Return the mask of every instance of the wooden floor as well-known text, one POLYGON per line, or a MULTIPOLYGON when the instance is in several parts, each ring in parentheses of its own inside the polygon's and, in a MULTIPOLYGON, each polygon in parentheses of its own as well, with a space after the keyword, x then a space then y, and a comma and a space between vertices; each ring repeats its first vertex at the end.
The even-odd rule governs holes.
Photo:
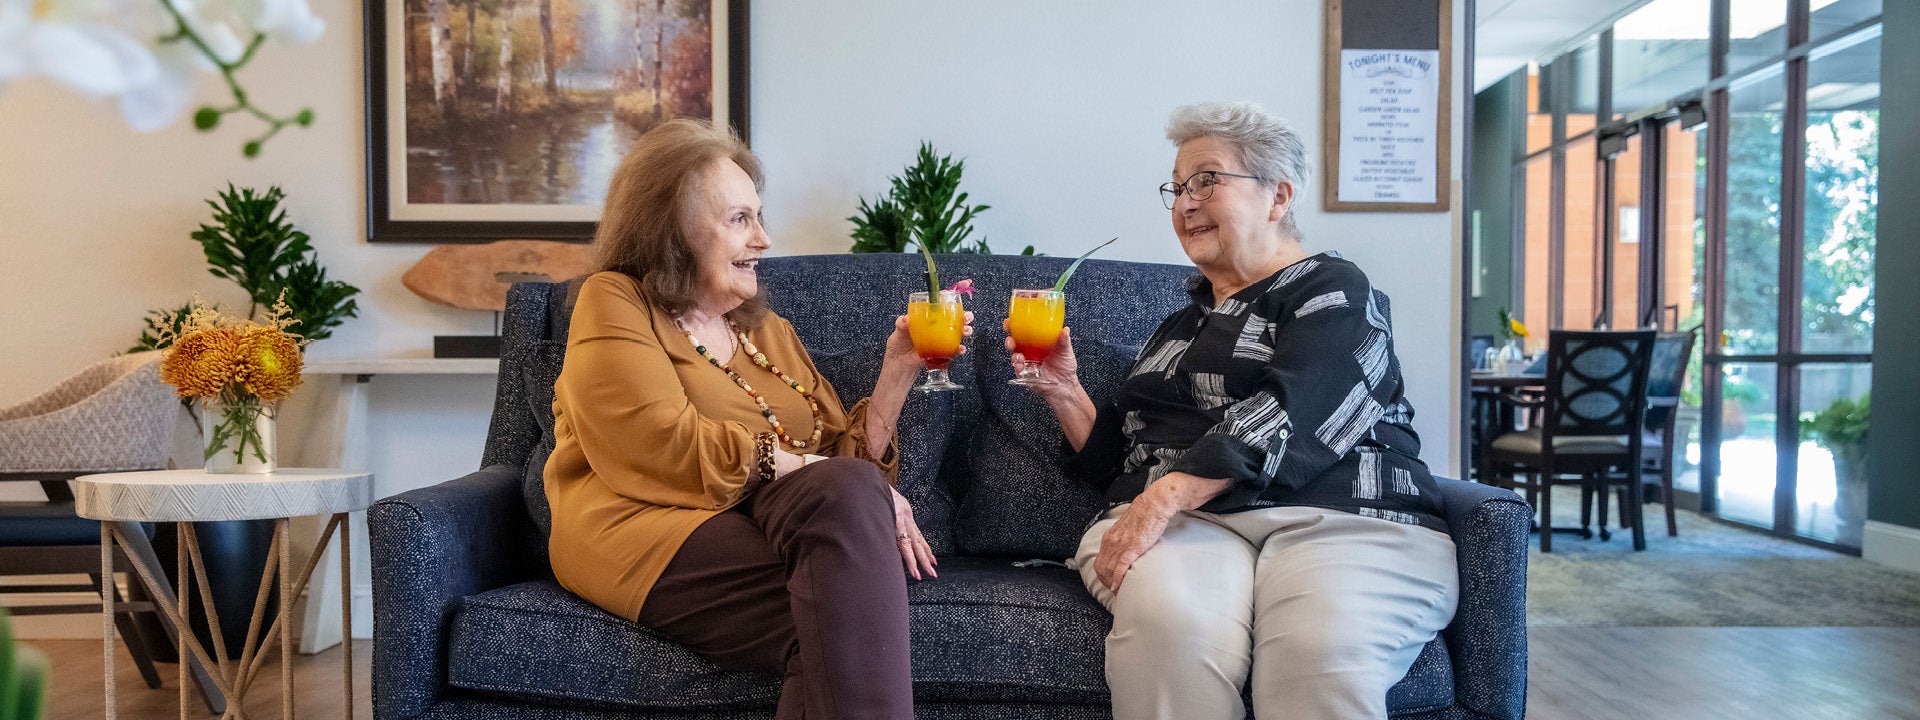
MULTIPOLYGON (((53 666, 51 694, 44 720, 98 720, 103 717, 103 700, 101 642, 97 640, 36 640, 22 641, 47 653, 53 666)), ((312 720, 335 720, 345 717, 340 645, 312 656, 295 656, 296 717, 312 720)), ((164 681, 162 689, 147 688, 122 644, 115 662, 118 717, 124 720, 160 720, 180 717, 176 664, 156 664, 164 681)), ((245 714, 256 720, 282 717, 278 660, 269 660, 248 694, 245 714)), ((354 719, 372 719, 368 679, 372 642, 363 640, 355 642, 354 719)), ((194 690, 186 717, 197 720, 214 717, 194 690)))
MULTIPOLYGON (((1541 627, 1531 630, 1528 717, 1536 720, 1631 719, 1728 720, 1836 720, 1841 719, 1920 720, 1920 628, 1630 628, 1541 627)), ((47 720, 94 720, 102 716, 99 643, 85 640, 33 640, 54 659, 54 685, 47 720)), ((296 660, 299 718, 343 718, 339 647, 296 660)), ((117 661, 120 717, 143 720, 179 717, 172 665, 162 665, 165 688, 151 691, 143 685, 123 650, 117 661)), ((251 718, 280 718, 277 669, 266 672, 248 705, 251 718)), ((356 643, 355 718, 371 718, 367 679, 371 642, 356 643)), ((204 705, 194 705, 188 718, 205 718, 204 705)))
POLYGON ((1780 720, 1920 720, 1920 627, 1881 628, 1537 627, 1530 630, 1529 718, 1535 720, 1589 719, 1780 720))

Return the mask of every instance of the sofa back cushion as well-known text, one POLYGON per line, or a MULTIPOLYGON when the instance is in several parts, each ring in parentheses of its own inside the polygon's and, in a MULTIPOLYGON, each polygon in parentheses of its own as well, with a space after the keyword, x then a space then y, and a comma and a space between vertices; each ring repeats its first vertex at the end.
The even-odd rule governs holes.
MULTIPOLYGON (((1050 287, 1071 259, 1015 256, 950 255, 938 257, 942 285, 971 278, 977 293, 965 303, 975 314, 974 337, 949 371, 965 389, 932 394, 912 393, 901 419, 902 491, 915 505, 916 518, 938 553, 1058 559, 1071 555, 1081 531, 1104 505, 1098 492, 1058 469, 1065 442, 1049 409, 1026 388, 1007 384, 1014 374, 1002 341, 1011 289, 1050 287)), ((910 254, 779 257, 761 263, 761 278, 775 310, 792 322, 823 373, 849 403, 872 392, 884 340, 909 293, 925 289, 923 258, 910 254)), ((1072 327, 1083 382, 1098 403, 1110 399, 1148 335, 1163 318, 1186 302, 1182 282, 1194 271, 1187 266, 1090 260, 1079 269, 1067 292, 1067 324, 1072 327)))
MULTIPOLYGON (((1081 531, 1103 506, 1099 492, 1059 471, 1065 441, 1049 409, 1027 389, 1007 384, 1012 375, 1002 330, 1011 289, 1050 287, 1071 260, 1045 257, 954 255, 938 257, 943 285, 971 277, 977 293, 965 303, 976 316, 968 353, 955 360, 950 373, 966 389, 932 394, 911 393, 900 420, 901 492, 914 504, 918 524, 937 553, 1057 559, 1071 555, 1081 531)), ((760 279, 775 312, 792 322, 814 361, 847 405, 871 394, 878 376, 885 341, 910 292, 925 289, 924 260, 912 253, 771 257, 760 264, 760 279)), ((543 532, 550 529, 541 472, 552 447, 552 386, 563 362, 570 310, 569 283, 517 285, 510 294, 502 356, 503 366, 485 464, 505 462, 523 468, 528 512, 543 532)), ((1111 398, 1149 334, 1163 318, 1186 302, 1182 281, 1194 272, 1188 266, 1090 260, 1078 270, 1067 292, 1067 323, 1073 330, 1082 381, 1097 403, 1111 398)))

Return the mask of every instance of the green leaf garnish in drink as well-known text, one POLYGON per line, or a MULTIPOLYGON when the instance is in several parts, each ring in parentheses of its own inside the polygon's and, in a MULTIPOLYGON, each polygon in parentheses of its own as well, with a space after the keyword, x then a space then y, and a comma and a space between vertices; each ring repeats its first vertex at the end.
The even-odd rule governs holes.
POLYGON ((938 280, 937 270, 933 256, 924 241, 916 240, 915 244, 918 246, 925 260, 927 267, 926 277, 928 285, 929 298, 937 302, 941 290, 938 280))
MULTIPOLYGON (((1061 275, 1053 287, 1054 292, 1062 292, 1073 274, 1083 261, 1100 249, 1116 241, 1117 236, 1099 245, 1077 258, 1061 275)), ((931 257, 929 263, 931 268, 931 257)))

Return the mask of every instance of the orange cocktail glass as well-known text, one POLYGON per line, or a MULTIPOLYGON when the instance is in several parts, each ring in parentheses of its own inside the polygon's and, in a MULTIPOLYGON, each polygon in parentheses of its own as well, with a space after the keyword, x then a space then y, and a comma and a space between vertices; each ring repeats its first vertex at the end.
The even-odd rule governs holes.
POLYGON ((1048 289, 1022 289, 1013 291, 1008 318, 1008 331, 1015 344, 1015 350, 1021 357, 1020 369, 1010 383, 1022 385, 1044 385, 1053 383, 1042 376, 1040 367, 1056 345, 1064 324, 1064 295, 1060 291, 1048 289))
POLYGON ((910 293, 908 313, 909 331, 917 353, 928 366, 923 381, 915 389, 922 392, 933 392, 957 389, 964 387, 951 381, 947 372, 950 362, 959 352, 963 336, 965 310, 961 303, 959 293, 952 291, 941 291, 934 300, 927 291, 910 293))

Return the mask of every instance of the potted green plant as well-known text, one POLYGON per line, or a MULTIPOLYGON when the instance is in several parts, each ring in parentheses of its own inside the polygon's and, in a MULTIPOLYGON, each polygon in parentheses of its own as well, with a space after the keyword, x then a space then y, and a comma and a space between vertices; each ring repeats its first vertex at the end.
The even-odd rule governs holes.
MULTIPOLYGON (((347 318, 356 316, 358 287, 330 278, 319 262, 308 235, 289 222, 281 204, 285 194, 275 185, 263 193, 230 185, 207 203, 213 210, 212 224, 203 223, 190 237, 201 245, 211 275, 237 283, 247 294, 250 306, 245 319, 253 320, 264 310, 283 300, 289 309, 292 323, 287 329, 310 342, 324 339, 347 318)), ((179 308, 156 311, 146 319, 146 329, 130 352, 163 349, 167 338, 178 337, 191 311, 191 303, 185 303, 179 308)))
POLYGON ((37 720, 43 711, 50 669, 49 660, 45 654, 34 648, 17 644, 12 635, 10 617, 5 608, 0 608, 0 720, 37 720))
MULTIPOLYGON (((984 237, 967 242, 973 232, 972 219, 991 207, 984 204, 968 205, 968 194, 959 190, 966 161, 938 154, 930 143, 922 142, 914 163, 905 168, 901 175, 889 177, 890 190, 871 201, 861 197, 857 215, 848 218, 854 225, 850 253, 904 252, 916 246, 931 254, 991 254, 984 237)), ((1023 254, 1035 254, 1030 245, 1023 254)))
POLYGON ((1800 436, 1826 449, 1832 454, 1835 470, 1837 496, 1835 506, 1837 520, 1836 543, 1857 548, 1861 543, 1866 511, 1868 474, 1866 454, 1870 399, 1869 395, 1862 395, 1858 402, 1848 398, 1837 399, 1825 409, 1817 413, 1803 413, 1799 422, 1800 436))

